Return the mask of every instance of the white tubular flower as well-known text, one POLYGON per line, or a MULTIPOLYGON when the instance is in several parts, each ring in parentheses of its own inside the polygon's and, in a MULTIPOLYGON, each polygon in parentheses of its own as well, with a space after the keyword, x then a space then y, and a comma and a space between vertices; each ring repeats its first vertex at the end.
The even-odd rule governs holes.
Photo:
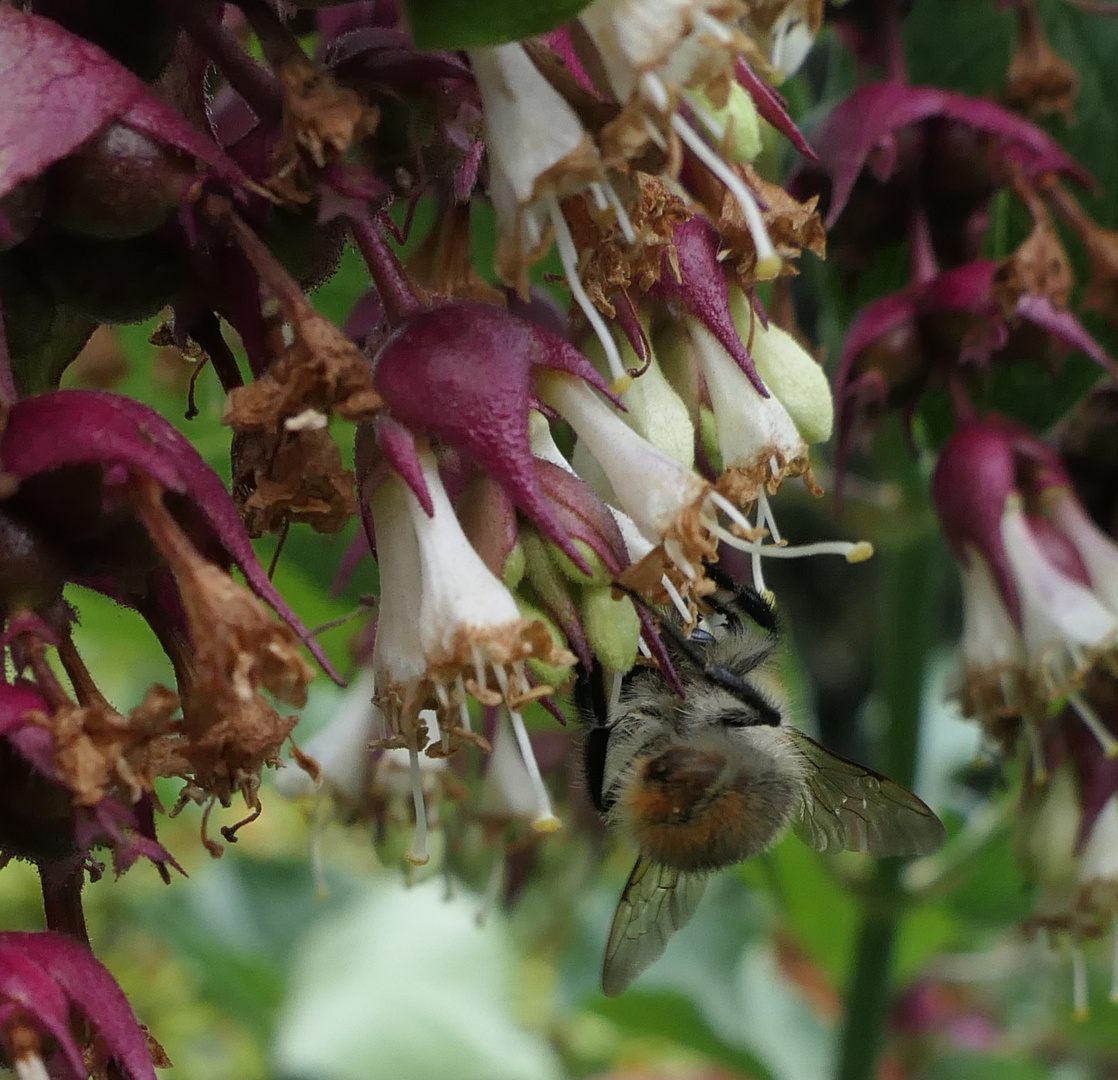
POLYGON ((425 676, 432 687, 444 718, 448 718, 452 695, 458 705, 459 735, 469 731, 466 693, 488 705, 504 703, 512 709, 550 692, 551 687, 529 687, 523 663, 531 656, 556 667, 575 663, 572 655, 556 647, 544 623, 522 618, 512 593, 488 569, 463 532, 440 478, 434 455, 428 448, 418 452, 435 513, 430 518, 409 488, 405 492, 407 510, 418 544, 423 586, 415 618, 425 664, 425 676))
POLYGON ((648 76, 674 91, 709 84, 732 69, 735 39, 734 22, 745 10, 737 0, 597 0, 581 13, 578 19, 598 50, 611 90, 623 104, 637 95, 646 95, 662 109, 667 104, 648 76))
POLYGON ((628 160, 640 154, 649 141, 665 147, 670 139, 678 139, 721 180, 742 206, 757 253, 756 276, 762 281, 778 276, 782 264, 765 227, 757 201, 749 186, 677 109, 682 98, 703 127, 714 133, 723 127, 717 116, 710 115, 709 104, 721 110, 729 101, 735 55, 752 47, 736 26, 746 9, 738 0, 596 0, 578 16, 580 24, 593 45, 610 88, 624 108, 620 116, 603 129, 600 138, 607 161, 628 160))
POLYGON ((703 373, 717 425, 718 446, 724 472, 718 483, 720 491, 739 506, 753 505, 761 488, 773 493, 787 475, 804 475, 811 487, 811 464, 807 445, 789 414, 775 393, 763 398, 729 353, 699 320, 688 316, 687 323, 703 373))
POLYGON ((669 559, 690 578, 697 578, 696 566, 716 549, 709 536, 709 525, 702 520, 709 485, 702 478, 638 435, 581 379, 551 371, 540 376, 537 384, 542 397, 573 426, 581 442, 603 470, 621 507, 651 544, 664 547, 669 559))
POLYGON ((603 345, 614 379, 624 379, 625 371, 609 330, 584 289, 578 272, 576 247, 558 200, 590 187, 629 224, 609 180, 594 142, 570 106, 539 71, 521 44, 512 44, 468 50, 484 108, 490 168, 490 190, 500 229, 495 263, 501 278, 528 296, 528 268, 549 250, 554 239, 573 296, 603 345))
POLYGON ((519 282, 529 264, 544 254, 551 241, 543 238, 550 228, 545 200, 548 195, 567 196, 602 178, 604 172, 596 147, 573 110, 537 69, 521 45, 513 44, 468 50, 482 100, 486 123, 486 139, 498 210, 502 245, 513 245, 498 254, 498 268, 513 282, 519 282))
POLYGON ((1086 673, 1101 651, 1112 654, 1118 642, 1118 615, 1103 604, 1090 588, 1064 573, 1046 554, 1025 514, 1020 496, 1013 495, 1007 500, 1001 523, 1001 537, 1018 595, 1020 610, 1018 622, 1028 665, 1047 698, 1063 697, 1086 673))
POLYGON ((385 714, 389 735, 414 735, 419 723, 418 714, 424 703, 427 665, 415 613, 424 587, 418 542, 409 511, 409 492, 403 480, 393 472, 369 497, 369 507, 374 525, 381 586, 376 635, 372 663, 379 704, 385 714))
POLYGON ((369 742, 384 734, 384 720, 374 702, 375 678, 371 668, 363 668, 356 682, 350 686, 333 718, 302 746, 303 755, 317 763, 319 771, 318 783, 296 760, 275 776, 276 790, 284 797, 291 799, 310 795, 323 787, 336 799, 352 806, 360 803, 366 782, 369 762, 369 742))
POLYGON ((1049 489, 1045 494, 1049 518, 1074 546, 1088 573, 1093 591, 1110 610, 1118 613, 1118 546, 1095 525, 1079 502, 1066 487, 1049 489))
POLYGON ((1061 463, 1044 443, 1002 418, 993 417, 964 423, 942 450, 931 484, 936 508, 963 571, 965 616, 964 653, 966 675, 963 710, 981 720, 997 740, 1008 744, 1017 735, 1018 721, 1031 744, 1037 774, 1045 767, 1038 743, 1051 706, 1066 701, 1109 757, 1118 755, 1118 742, 1096 715, 1083 691, 1092 672, 1110 670, 1118 660, 1118 549, 1092 525, 1069 491, 1061 463))
POLYGON ((754 576, 757 589, 765 589, 759 566, 761 556, 792 558, 820 554, 840 554, 853 563, 872 556, 872 547, 865 543, 825 542, 793 547, 782 543, 762 486, 756 493, 759 526, 754 527, 738 506, 702 478, 639 436, 581 379, 552 371, 538 377, 537 388, 542 398, 565 417, 577 433, 580 446, 598 462, 617 502, 654 550, 623 576, 624 583, 650 597, 660 591, 665 573, 685 593, 705 594, 715 587, 704 576, 701 563, 716 556, 718 539, 754 556, 754 576), (718 512, 730 519, 730 529, 719 523, 718 512), (770 535, 775 543, 761 544, 763 536, 770 535))
MULTIPOLYGON (((1103 806, 1091 827, 1081 853, 1075 857, 1073 850, 1082 810, 1070 768, 1061 768, 1054 776, 1042 798, 1042 804, 1062 803, 1062 823, 1059 831, 1050 837, 1059 847, 1047 878, 1040 878, 1041 889, 1034 912, 1024 926, 1030 931, 1044 930, 1054 944, 1057 938, 1065 939, 1071 951, 1073 1002, 1076 1019, 1085 1019, 1089 1011, 1087 967, 1083 946, 1091 941, 1110 937, 1111 982, 1110 1002, 1118 1002, 1118 802, 1113 795, 1103 806)), ((1048 807, 1043 804, 1041 814, 1027 814, 1023 823, 1026 829, 1034 820, 1042 824, 1043 811, 1048 807)))
POLYGON ((981 716, 989 721, 1019 716, 1028 706, 1028 682, 1022 678, 1025 668, 1024 645, 987 562, 974 548, 969 548, 960 567, 962 579, 963 631, 960 645, 964 670, 963 707, 968 714, 981 716))

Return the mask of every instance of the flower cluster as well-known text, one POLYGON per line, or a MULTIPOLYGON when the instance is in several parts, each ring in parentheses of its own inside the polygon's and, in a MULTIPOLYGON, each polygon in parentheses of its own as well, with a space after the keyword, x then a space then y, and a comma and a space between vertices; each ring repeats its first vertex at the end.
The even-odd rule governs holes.
MULTIPOLYGON (((897 413, 913 447, 938 452, 930 487, 934 510, 961 571, 963 608, 959 700, 963 712, 981 723, 989 745, 1007 760, 1023 750, 1025 773, 1020 824, 1022 868, 1041 893, 1028 930, 1061 931, 1075 943, 1104 934, 1113 922, 1112 819, 1118 724, 1113 708, 1118 639, 1118 544, 1093 522, 1078 498, 1070 475, 1053 446, 990 405, 993 376, 1014 366, 1039 365, 1049 382, 1071 356, 1085 357, 1113 381, 1118 365, 1072 310, 1077 283, 1057 220, 1081 240, 1092 265, 1082 304, 1106 314, 1113 262, 1112 234, 1089 219, 1069 189, 1090 187, 1095 181, 1052 137, 1013 110, 1072 115, 1078 79, 1045 41, 1033 0, 1012 0, 1018 19, 1018 47, 1007 76, 1006 107, 941 88, 908 83, 897 24, 869 34, 853 15, 843 26, 864 63, 885 65, 889 80, 865 83, 830 112, 811 136, 820 160, 802 164, 789 186, 798 197, 820 196, 833 255, 855 277, 870 267, 877 251, 905 240, 911 281, 860 309, 847 331, 835 376, 839 481, 884 415, 897 413), (1013 250, 992 252, 991 206, 1017 201, 1030 222, 1027 234, 1013 250), (951 416, 930 439, 923 423, 938 392, 951 416)), ((1086 969, 1075 949, 1076 1009, 1086 1009, 1086 969)))
MULTIPOLYGON (((693 622, 722 544, 749 554, 761 590, 763 557, 831 552, 862 559, 868 544, 786 544, 769 500, 789 477, 818 494, 808 447, 829 437, 833 412, 827 379, 794 330, 770 319, 757 286, 791 274, 803 249, 822 256, 825 236, 813 200, 799 202, 755 167, 767 130, 811 154, 772 86, 806 48, 784 12, 735 0, 598 0, 543 37, 453 52, 416 49, 396 5, 361 5, 317 15, 319 53, 309 56, 293 25, 262 0, 215 6, 168 0, 131 39, 63 4, 0 5, 0 89, 13 104, 0 180, 0 434, 0 610, 7 675, 0 689, 0 770, 5 776, 0 856, 34 861, 44 882, 49 929, 85 942, 79 889, 104 849, 118 874, 144 856, 166 877, 178 865, 155 837, 156 780, 179 779, 179 802, 203 805, 202 842, 220 855, 207 826, 211 809, 241 796, 249 814, 224 839, 261 813, 261 771, 278 762, 313 673, 301 645, 336 679, 328 660, 257 562, 249 538, 301 524, 336 532, 358 511, 382 581, 374 633, 367 636, 353 699, 280 785, 291 795, 322 784, 347 811, 386 826, 415 818, 408 860, 421 866, 445 796, 494 838, 518 820, 538 835, 560 827, 544 775, 567 748, 525 721, 542 704, 554 713, 578 663, 619 680, 643 652, 674 678, 649 605, 672 603, 693 622), (181 433, 145 406, 109 391, 59 389, 60 378, 98 323, 135 321, 163 311, 153 340, 212 367, 227 394, 224 422, 232 429, 232 496, 181 433), (175 687, 153 686, 127 715, 106 699, 75 644, 67 584, 89 587, 140 614, 172 661, 175 687), (331 274, 348 239, 358 248, 373 284, 343 331, 313 308, 305 292, 331 274), (436 222, 405 268, 396 256, 391 204, 425 196, 436 222), (472 203, 484 199, 495 209, 497 290, 479 275, 470 257, 472 203), (572 320, 532 289, 531 270, 554 246, 574 305, 572 320), (488 765, 475 800, 447 761, 465 747, 481 748, 488 765), (358 423, 354 471, 347 470, 329 429, 332 414, 358 423)), ((68 997, 87 1012, 85 1055, 115 1056, 129 1076, 143 1074, 125 1021, 89 1006, 51 955, 0 992, 43 982, 41 1003, 0 1022, 7 1057, 25 1075, 77 1073, 77 1044, 61 1020, 68 997)))
MULTIPOLYGON (((1116 365, 1070 310, 1074 281, 1056 219, 1081 239, 1093 266, 1086 300, 1113 316, 1118 245, 1084 213, 1072 191, 1092 179, 1049 135, 1007 108, 902 78, 898 4, 876 34, 858 28, 855 3, 837 18, 862 62, 890 65, 891 81, 862 85, 805 140, 775 86, 799 67, 824 21, 823 0, 594 0, 533 38, 478 37, 422 48, 422 17, 409 3, 276 5, 266 0, 159 0, 139 22, 101 1, 0 3, 0 655, 0 861, 30 860, 43 878, 47 932, 0 935, 0 1049, 19 1076, 149 1075, 162 1058, 88 948, 79 896, 85 879, 148 859, 166 879, 179 865, 156 837, 157 782, 179 782, 176 806, 202 806, 202 844, 219 856, 208 817, 239 797, 247 816, 220 831, 227 843, 262 812, 262 774, 280 763, 315 668, 343 681, 258 561, 251 540, 301 524, 332 534, 361 518, 353 559, 374 555, 381 585, 373 623, 355 644, 355 682, 337 716, 295 758, 278 785, 290 797, 326 792, 346 815, 410 837, 406 860, 424 866, 449 806, 494 848, 491 900, 506 882, 506 864, 561 826, 554 782, 568 739, 552 724, 577 674, 598 669, 615 694, 635 664, 655 664, 678 686, 656 619, 669 606, 694 627, 715 587, 712 566, 728 554, 766 595, 765 559, 826 555, 865 560, 871 544, 827 539, 790 544, 778 526, 773 499, 788 480, 819 496, 813 451, 838 428, 840 476, 867 421, 895 409, 911 422, 932 387, 947 386, 958 414, 931 484, 937 511, 964 571, 964 706, 1003 747, 1030 746, 1030 803, 1042 817, 1070 782, 1077 796, 1076 868, 1052 877, 1038 921, 1096 937, 1115 913, 1107 848, 1116 825, 1118 549, 1083 513, 1059 458, 1024 428, 971 406, 979 378, 990 368, 1081 351, 1112 375, 1116 365), (175 348, 220 381, 231 442, 231 492, 178 429, 148 407, 111 390, 61 389, 63 376, 98 325, 158 318, 151 343, 175 348), (838 261, 858 274, 882 245, 907 238, 913 279, 856 317, 831 381, 796 324, 790 289, 801 260, 825 255, 827 226, 838 261), (156 685, 126 714, 109 702, 75 643, 71 584, 94 590, 140 615, 171 661, 174 687, 156 685), (340 328, 307 295, 332 275, 349 244, 371 283, 340 328), (1031 235, 1003 258, 982 257, 988 206, 999 191, 1014 196, 1032 220, 1031 235), (418 204, 430 210, 430 232, 401 256, 418 204), (776 177, 774 145, 802 162, 786 187, 776 177), (335 439, 339 419, 356 426, 352 469, 335 439), (476 265, 478 241, 492 241, 493 267, 476 265), (543 288, 548 257, 563 271, 543 288)), ((1016 0, 1020 35, 1007 100, 1035 112, 1070 111, 1076 84, 1044 43, 1031 0, 1016 0)))

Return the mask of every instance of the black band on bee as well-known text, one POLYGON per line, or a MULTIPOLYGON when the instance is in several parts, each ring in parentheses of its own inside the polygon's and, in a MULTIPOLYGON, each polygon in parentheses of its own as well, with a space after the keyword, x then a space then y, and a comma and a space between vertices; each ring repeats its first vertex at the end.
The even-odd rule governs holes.
POLYGON ((716 564, 706 563, 705 567, 707 575, 718 584, 720 590, 730 594, 730 599, 721 598, 717 593, 703 598, 707 605, 725 618, 730 626, 735 627, 742 625, 744 615, 772 637, 776 636, 779 626, 774 605, 754 588, 737 582, 724 570, 716 564))
MULTIPOLYGON (((722 665, 711 662, 708 657, 708 644, 684 633, 682 629, 673 622, 665 620, 661 625, 661 631, 675 649, 702 671, 705 676, 738 698, 742 703, 751 707, 754 717, 748 724, 742 722, 731 726, 750 726, 754 725, 777 726, 781 724, 781 714, 751 683, 722 665)), ((756 659, 759 663, 764 654, 759 652, 756 659)))

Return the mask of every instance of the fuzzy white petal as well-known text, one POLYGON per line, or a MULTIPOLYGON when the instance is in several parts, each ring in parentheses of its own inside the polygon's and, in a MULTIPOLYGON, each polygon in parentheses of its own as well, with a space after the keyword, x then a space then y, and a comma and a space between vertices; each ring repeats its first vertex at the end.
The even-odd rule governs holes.
POLYGON ((569 376, 556 375, 541 382, 544 397, 574 428, 580 440, 601 466, 622 509, 632 518, 646 538, 655 544, 660 542, 681 511, 703 497, 706 486, 700 477, 639 436, 583 381, 569 376))
POLYGON ((440 478, 434 456, 429 450, 421 450, 420 457, 424 476, 434 508, 434 516, 428 516, 409 488, 405 496, 417 539, 424 583, 422 599, 418 609, 419 634, 424 654, 430 659, 441 661, 453 654, 463 629, 476 632, 520 622, 520 613, 512 594, 488 568, 472 546, 462 529, 440 478))
POLYGON ((963 582, 963 630, 961 647, 965 665, 981 669, 995 669, 1005 666, 1018 666, 1024 663, 1024 644, 1004 602, 991 570, 985 559, 975 549, 968 549, 966 565, 960 565, 963 582))
POLYGON ((414 499, 403 480, 393 474, 380 485, 370 498, 369 504, 374 523, 381 590, 373 662, 378 685, 382 691, 392 685, 412 683, 422 678, 426 669, 417 615, 423 592, 423 580, 418 542, 409 511, 408 499, 414 499))
POLYGON ((486 138, 491 166, 505 177, 519 204, 526 205, 539 196, 537 185, 541 177, 582 146, 587 136, 576 114, 539 71, 521 45, 513 44, 473 49, 468 52, 482 100, 486 121, 486 138))
POLYGON ((693 318, 688 320, 688 327, 701 363, 717 425, 718 442, 724 470, 738 465, 748 467, 767 460, 777 452, 785 461, 794 461, 807 457, 808 447, 788 412, 774 393, 768 398, 762 397, 726 350, 702 323, 693 318))
POLYGON ((1032 533, 1022 510, 1010 504, 1001 518, 1001 534, 1020 600, 1022 634, 1030 660, 1048 663, 1071 647, 1093 648, 1118 638, 1118 617, 1101 604, 1089 589, 1061 572, 1048 561, 1032 533))

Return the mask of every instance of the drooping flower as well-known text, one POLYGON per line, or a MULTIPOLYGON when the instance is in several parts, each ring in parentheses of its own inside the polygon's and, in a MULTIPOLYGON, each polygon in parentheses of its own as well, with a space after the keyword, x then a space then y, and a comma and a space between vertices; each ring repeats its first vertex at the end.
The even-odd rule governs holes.
POLYGON ((1099 740, 1107 740, 1089 709, 1079 708, 1084 684, 1093 671, 1106 669, 1118 655, 1118 598, 1115 594, 1114 568, 1118 563, 1118 548, 1090 522, 1072 495, 1067 474, 1051 450, 1025 430, 997 417, 965 423, 942 450, 931 488, 943 528, 960 564, 964 583, 963 709, 983 721, 994 737, 1010 742, 1021 729, 1030 740, 1039 773, 1044 771, 1038 730, 1053 703, 1068 701, 1099 740))
POLYGON ((27 666, 50 703, 49 715, 56 730, 56 767, 84 805, 125 792, 132 803, 149 790, 155 775, 175 775, 188 780, 182 797, 226 803, 239 790, 255 816, 260 769, 275 759, 295 720, 281 717, 259 692, 266 689, 283 701, 301 703, 311 671, 297 650, 301 638, 323 662, 322 651, 276 591, 258 561, 222 482, 168 422, 139 403, 105 392, 61 391, 19 401, 12 409, 0 448, 4 470, 21 481, 19 489, 5 504, 6 511, 50 547, 60 561, 56 590, 67 580, 85 584, 138 611, 149 622, 175 667, 184 718, 174 722, 175 695, 163 690, 128 722, 104 701, 68 638, 70 613, 47 594, 31 608, 43 629, 25 629, 16 664, 27 666), (37 655, 55 643, 79 698, 75 706, 37 655), (242 570, 250 588, 236 584, 227 572, 233 564, 242 570), (280 614, 287 626, 275 622, 264 604, 280 614))
POLYGON ((1049 354, 1055 362, 1071 351, 1083 352, 1106 371, 1118 375, 1118 365, 1070 311, 1057 305, 1049 296, 1022 288, 999 289, 999 264, 990 260, 978 260, 940 273, 870 303, 855 317, 846 336, 843 352, 833 379, 838 426, 837 458, 841 472, 860 427, 871 424, 883 411, 896 411, 908 425, 926 391, 943 384, 961 397, 977 376, 993 365, 1012 362, 1022 345, 1033 356, 1049 354))
MULTIPOLYGON (((466 538, 442 483, 431 449, 418 446, 418 459, 430 509, 425 508, 408 485, 390 469, 366 497, 368 519, 384 585, 373 658, 378 700, 387 721, 389 745, 405 746, 413 756, 427 745, 429 753, 447 754, 465 740, 489 749, 486 739, 473 733, 468 701, 506 708, 525 755, 531 751, 521 713, 526 704, 552 692, 549 685, 530 685, 525 662, 533 658, 554 669, 574 663, 574 658, 559 646, 543 621, 524 617, 510 591, 488 568, 466 538), (429 734, 422 718, 424 709, 433 709, 438 721, 441 740, 428 747, 429 734)), ((539 830, 546 831, 557 825, 535 761, 524 758, 536 785, 539 830)), ((418 833, 414 856, 422 862, 422 836, 418 833)), ((417 821, 421 801, 417 794, 417 821)))

